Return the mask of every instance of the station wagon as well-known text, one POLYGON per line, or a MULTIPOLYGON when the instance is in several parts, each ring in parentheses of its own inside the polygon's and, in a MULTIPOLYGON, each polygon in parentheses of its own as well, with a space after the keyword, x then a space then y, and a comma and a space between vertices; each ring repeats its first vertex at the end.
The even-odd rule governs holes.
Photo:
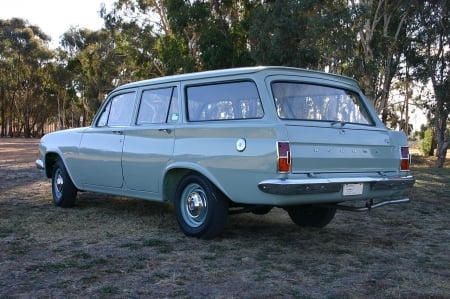
POLYGON ((117 88, 108 95, 89 127, 64 130, 45 135, 39 144, 40 158, 35 162, 51 180, 53 200, 58 207, 74 207, 78 191, 90 191, 174 204, 175 216, 182 232, 187 235, 206 239, 218 236, 226 227, 229 215, 244 212, 263 214, 275 207, 284 209, 294 223, 300 226, 325 227, 333 218, 337 210, 364 211, 385 205, 409 202, 406 192, 413 187, 414 179, 409 172, 410 158, 407 139, 404 133, 387 129, 379 119, 376 112, 353 79, 326 73, 286 67, 253 67, 202 72, 164 77, 127 84, 117 88))

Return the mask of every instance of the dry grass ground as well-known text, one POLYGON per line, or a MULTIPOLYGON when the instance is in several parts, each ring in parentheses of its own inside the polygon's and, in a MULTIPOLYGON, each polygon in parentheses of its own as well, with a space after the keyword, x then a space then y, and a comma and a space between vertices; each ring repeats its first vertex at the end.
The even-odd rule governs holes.
POLYGON ((411 192, 412 203, 381 208, 367 213, 338 212, 334 221, 324 229, 303 229, 294 225, 283 210, 275 209, 265 216, 247 214, 232 216, 224 234, 219 238, 209 241, 185 237, 179 230, 170 205, 88 193, 81 193, 74 209, 58 209, 52 204, 50 184, 34 166, 37 140, 0 139, 0 298, 68 298, 83 297, 106 298, 212 298, 450 298, 450 169, 435 169, 428 166, 432 162, 417 158, 413 172, 417 179, 416 189, 411 192))

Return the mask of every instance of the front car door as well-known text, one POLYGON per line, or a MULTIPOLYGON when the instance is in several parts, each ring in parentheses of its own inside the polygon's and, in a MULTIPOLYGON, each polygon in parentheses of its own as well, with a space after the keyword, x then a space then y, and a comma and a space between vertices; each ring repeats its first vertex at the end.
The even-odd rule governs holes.
POLYGON ((133 90, 111 95, 108 99, 108 101, 104 106, 95 124, 86 130, 82 138, 80 146, 80 169, 84 169, 81 178, 84 185, 101 186, 115 188, 121 188, 123 184, 123 177, 121 164, 122 152, 126 130, 129 126, 133 117, 135 98, 136 91, 133 90))

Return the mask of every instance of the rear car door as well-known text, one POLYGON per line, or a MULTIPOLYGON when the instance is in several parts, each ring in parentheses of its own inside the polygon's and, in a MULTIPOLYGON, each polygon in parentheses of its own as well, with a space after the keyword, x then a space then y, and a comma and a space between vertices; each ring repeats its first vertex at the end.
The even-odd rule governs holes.
POLYGON ((146 192, 156 193, 160 192, 160 185, 165 168, 173 153, 175 130, 175 126, 179 119, 178 98, 179 87, 173 85, 165 86, 150 87, 141 91, 139 97, 139 106, 135 123, 126 133, 126 139, 123 150, 122 163, 125 184, 124 188, 146 192))

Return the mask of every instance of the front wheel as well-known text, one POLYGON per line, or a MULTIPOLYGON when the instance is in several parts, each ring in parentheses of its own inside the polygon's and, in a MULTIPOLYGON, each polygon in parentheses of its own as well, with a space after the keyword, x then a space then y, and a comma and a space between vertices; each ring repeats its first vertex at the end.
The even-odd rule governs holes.
POLYGON ((68 174, 63 162, 61 160, 57 160, 53 166, 52 181, 52 193, 55 206, 66 207, 72 207, 75 203, 77 194, 77 190, 68 174))
POLYGON ((324 227, 331 222, 334 217, 336 212, 336 208, 330 208, 311 206, 297 206, 293 207, 286 208, 286 209, 292 221, 296 224, 300 226, 307 227, 315 227, 320 228, 324 227))
POLYGON ((228 220, 228 201, 221 191, 216 188, 209 180, 198 174, 192 173, 185 176, 178 185, 176 192, 175 207, 176 219, 181 229, 185 235, 207 239, 214 238, 222 232, 228 220))

